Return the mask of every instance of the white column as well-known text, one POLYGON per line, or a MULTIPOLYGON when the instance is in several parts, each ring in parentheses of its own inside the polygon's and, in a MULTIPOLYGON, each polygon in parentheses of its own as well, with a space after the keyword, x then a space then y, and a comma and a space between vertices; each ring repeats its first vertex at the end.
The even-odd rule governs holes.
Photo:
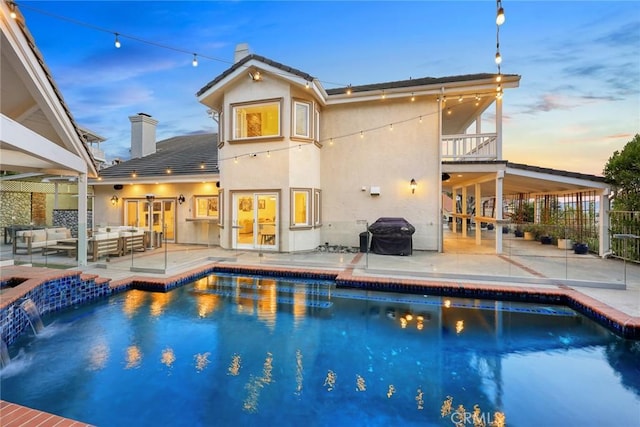
MULTIPOLYGON (((452 191, 453 209, 453 213, 458 215, 457 198, 457 188, 453 188, 452 191)), ((452 226, 452 230, 453 234, 457 234, 457 219, 458 219, 457 215, 453 216, 452 226)))
POLYGON ((497 222, 495 229, 496 229, 496 254, 501 254, 503 247, 503 233, 502 231, 503 227, 501 223, 503 216, 503 185, 504 171, 498 171, 496 177, 495 214, 497 222))
POLYGON ((475 239, 476 245, 481 245, 481 224, 479 220, 478 221, 480 207, 481 199, 481 188, 480 184, 476 183, 475 186, 475 225, 476 226, 475 233, 475 239))
POLYGON ((56 182, 54 182, 54 209, 57 210, 59 206, 59 184, 56 180, 56 182))
POLYGON ((496 99, 496 135, 497 133, 496 142, 496 160, 502 160, 502 97, 496 99))
POLYGON ((609 215, 610 207, 609 192, 607 188, 600 196, 599 220, 599 256, 604 256, 605 252, 611 248, 611 237, 608 231, 609 229, 609 215))
POLYGON ((438 101, 438 134, 437 138, 438 144, 438 177, 440 185, 439 187, 438 208, 438 212, 440 213, 438 223, 437 244, 439 254, 440 253, 444 252, 443 220, 444 216, 443 214, 442 189, 442 107, 443 101, 442 97, 444 93, 444 88, 441 88, 441 95, 438 101))
POLYGON ((87 266, 87 248, 88 244, 87 239, 88 239, 87 230, 88 200, 87 202, 88 192, 87 173, 80 173, 78 177, 78 225, 77 246, 78 266, 87 266))
POLYGON ((462 209, 461 207, 463 217, 462 220, 462 233, 463 237, 467 238, 467 227, 468 223, 467 212, 468 208, 467 207, 467 187, 463 185, 462 190, 462 205, 461 203, 462 209))

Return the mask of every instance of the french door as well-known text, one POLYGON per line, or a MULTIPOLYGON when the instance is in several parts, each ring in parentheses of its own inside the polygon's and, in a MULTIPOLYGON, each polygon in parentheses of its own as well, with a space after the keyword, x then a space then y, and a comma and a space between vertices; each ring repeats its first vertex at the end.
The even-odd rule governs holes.
POLYGON ((232 223, 233 229, 232 244, 234 248, 243 249, 265 249, 272 250, 277 248, 279 239, 278 222, 279 215, 278 208, 278 193, 255 193, 243 192, 241 193, 233 193, 233 214, 232 223))
POLYGON ((162 199, 158 198, 150 202, 146 200, 136 200, 134 199, 126 200, 125 207, 125 221, 126 225, 150 230, 150 221, 151 223, 151 231, 164 233, 164 240, 172 242, 175 242, 176 217, 175 200, 171 199, 162 199))

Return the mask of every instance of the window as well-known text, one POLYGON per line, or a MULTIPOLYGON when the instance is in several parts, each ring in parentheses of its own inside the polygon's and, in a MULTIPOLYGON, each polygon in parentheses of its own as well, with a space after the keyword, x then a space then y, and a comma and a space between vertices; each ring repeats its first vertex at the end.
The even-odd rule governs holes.
POLYGON ((311 225, 310 205, 311 199, 311 189, 291 189, 291 227, 310 227, 311 225))
POLYGON ((311 127, 311 117, 312 105, 311 103, 298 100, 293 101, 293 125, 292 136, 298 138, 303 138, 308 139, 312 138, 311 127))
POLYGON ((219 201, 218 196, 194 196, 195 206, 195 218, 219 218, 219 201))
POLYGON ((256 103, 237 105, 232 106, 233 112, 233 140, 271 137, 277 137, 281 136, 280 125, 280 106, 281 104, 279 100, 274 100, 256 103))
POLYGON ((321 216, 321 190, 319 189, 314 189, 314 200, 313 204, 314 208, 314 227, 318 227, 322 225, 321 216))

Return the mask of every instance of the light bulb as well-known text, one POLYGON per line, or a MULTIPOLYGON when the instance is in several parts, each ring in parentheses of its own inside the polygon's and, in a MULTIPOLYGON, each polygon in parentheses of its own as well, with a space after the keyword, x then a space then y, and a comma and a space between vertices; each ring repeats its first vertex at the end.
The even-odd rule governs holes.
POLYGON ((117 33, 115 33, 115 42, 114 44, 116 48, 120 48, 121 46, 121 44, 119 38, 119 34, 117 33))
POLYGON ((496 82, 501 82, 502 78, 502 75, 500 74, 499 73, 496 77, 496 82))
POLYGON ((502 60, 502 58, 499 51, 497 53, 496 51, 495 62, 497 64, 501 64, 502 60))
POLYGON ((195 67, 199 66, 198 65, 197 55, 194 52, 193 57, 192 66, 195 67))
POLYGON ((497 25, 501 25, 505 22, 505 18, 504 9, 501 7, 499 7, 496 18, 496 23, 497 25))

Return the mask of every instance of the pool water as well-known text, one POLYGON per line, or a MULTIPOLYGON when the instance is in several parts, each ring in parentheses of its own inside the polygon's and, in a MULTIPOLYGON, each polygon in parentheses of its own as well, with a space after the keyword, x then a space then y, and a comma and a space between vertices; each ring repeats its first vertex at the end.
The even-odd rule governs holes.
POLYGON ((638 425, 640 418, 640 342, 624 340, 566 307, 336 289, 332 282, 283 280, 220 275, 210 276, 167 293, 132 291, 44 318, 45 330, 37 336, 26 335, 9 348, 13 361, 0 372, 2 399, 99 426, 367 426, 473 426, 474 407, 478 420, 497 425, 519 426, 638 425))

